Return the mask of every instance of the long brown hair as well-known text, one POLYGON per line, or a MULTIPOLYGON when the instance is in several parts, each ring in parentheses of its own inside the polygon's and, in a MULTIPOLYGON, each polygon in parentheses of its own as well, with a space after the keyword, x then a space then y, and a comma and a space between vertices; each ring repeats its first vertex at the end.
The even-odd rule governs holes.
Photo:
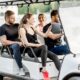
POLYGON ((32 15, 31 13, 26 13, 21 20, 19 26, 18 30, 19 36, 19 40, 20 38, 20 33, 19 32, 20 28, 24 28, 24 24, 27 24, 28 20, 27 22, 27 19, 30 19, 32 15))
POLYGON ((20 22, 19 28, 24 27, 24 23, 25 25, 27 23, 27 19, 30 19, 32 15, 31 13, 26 13, 23 17, 20 22))

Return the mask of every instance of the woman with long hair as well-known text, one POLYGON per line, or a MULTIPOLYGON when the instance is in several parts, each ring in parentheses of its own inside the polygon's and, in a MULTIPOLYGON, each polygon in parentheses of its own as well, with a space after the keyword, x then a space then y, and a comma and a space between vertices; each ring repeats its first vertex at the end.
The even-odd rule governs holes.
MULTIPOLYGON (((49 33, 50 27, 46 33, 38 32, 36 28, 34 26, 34 16, 32 14, 28 13, 29 14, 25 14, 22 19, 19 26, 19 32, 20 38, 24 46, 28 47, 32 47, 37 57, 41 57, 42 63, 42 69, 43 73, 46 69, 45 70, 46 65, 46 61, 47 57, 54 61, 55 64, 58 70, 60 69, 60 64, 59 60, 55 54, 49 51, 48 50, 46 45, 41 45, 43 44, 38 43, 36 34, 38 34, 44 37, 48 37, 47 36, 48 31, 49 33)), ((29 50, 27 50, 27 52, 29 56, 34 57, 31 51, 29 50)))

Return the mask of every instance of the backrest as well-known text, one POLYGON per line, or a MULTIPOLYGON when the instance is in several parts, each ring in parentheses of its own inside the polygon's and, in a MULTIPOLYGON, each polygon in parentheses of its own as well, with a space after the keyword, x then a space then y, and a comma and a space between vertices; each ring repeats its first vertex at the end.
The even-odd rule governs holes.
POLYGON ((0 55, 3 57, 9 58, 13 58, 12 54, 12 50, 8 47, 10 46, 6 46, 2 45, 0 51, 0 55))

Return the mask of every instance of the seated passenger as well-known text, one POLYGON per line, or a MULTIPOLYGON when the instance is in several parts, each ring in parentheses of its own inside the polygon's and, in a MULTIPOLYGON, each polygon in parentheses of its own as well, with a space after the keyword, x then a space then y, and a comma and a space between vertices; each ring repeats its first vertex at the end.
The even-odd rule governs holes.
MULTIPOLYGON (((47 37, 47 33, 49 32, 49 28, 48 30, 44 35, 42 32, 38 32, 36 28, 34 26, 34 18, 32 14, 25 14, 20 23, 19 29, 20 27, 19 31, 20 37, 22 42, 24 46, 28 47, 32 47, 37 57, 41 57, 42 63, 42 69, 43 73, 46 69, 45 70, 46 64, 47 55, 48 57, 49 58, 54 61, 55 64, 58 70, 60 69, 60 62, 56 55, 53 53, 47 50, 47 49, 46 45, 41 45, 43 44, 38 43, 36 34, 38 34, 44 37, 47 37)), ((29 50, 27 50, 29 56, 34 57, 31 51, 29 50)))
POLYGON ((14 59, 15 59, 19 67, 20 71, 19 75, 25 75, 24 70, 23 72, 22 59, 20 50, 20 46, 22 46, 22 41, 21 43, 18 39, 18 28, 19 24, 15 24, 14 21, 15 23, 15 15, 13 11, 8 10, 8 11, 5 12, 5 24, 3 24, 0 28, 0 39, 3 45, 9 46, 11 49, 13 53, 11 54, 14 55, 14 59))
MULTIPOLYGON (((36 26, 37 30, 43 32, 43 27, 44 27, 46 23, 45 16, 44 14, 39 14, 38 18, 39 24, 36 26)), ((42 44, 45 44, 44 38, 42 36, 38 35, 37 36, 38 42, 42 44)))
POLYGON ((59 21, 58 15, 58 11, 57 10, 53 10, 51 13, 51 22, 45 26, 44 25, 43 31, 45 33, 51 25, 52 27, 52 28, 50 32, 48 34, 48 38, 45 38, 45 42, 48 47, 49 50, 58 55, 66 54, 70 53, 70 51, 67 45, 67 44, 62 45, 61 42, 62 44, 61 39, 61 38, 64 34, 62 32, 61 25, 59 21))
POLYGON ((39 29, 39 31, 42 31, 43 33, 43 28, 46 24, 45 15, 43 14, 39 14, 38 17, 39 24, 37 25, 39 29))

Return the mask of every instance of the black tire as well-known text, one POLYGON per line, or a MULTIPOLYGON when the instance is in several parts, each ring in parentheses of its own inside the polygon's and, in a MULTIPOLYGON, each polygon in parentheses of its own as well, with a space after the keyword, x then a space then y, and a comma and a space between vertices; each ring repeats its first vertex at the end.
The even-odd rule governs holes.
POLYGON ((80 79, 80 73, 72 73, 70 74, 69 74, 62 79, 64 80, 68 80, 75 77, 79 77, 80 79))
POLYGON ((3 76, 0 75, 0 80, 3 80, 3 76))

